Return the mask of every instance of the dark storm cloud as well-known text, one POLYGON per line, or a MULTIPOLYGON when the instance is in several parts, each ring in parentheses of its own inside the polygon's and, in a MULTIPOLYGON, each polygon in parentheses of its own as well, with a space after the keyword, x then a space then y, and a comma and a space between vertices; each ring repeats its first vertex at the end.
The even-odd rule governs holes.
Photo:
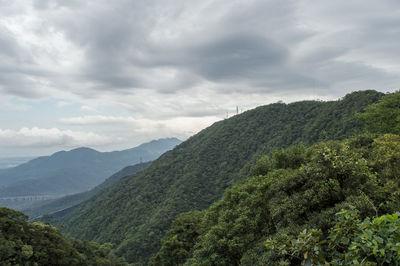
MULTIPOLYGON (((98 81, 100 89, 134 88, 139 87, 171 93, 177 90, 185 90, 204 81, 227 85, 219 87, 221 93, 240 90, 238 86, 233 91, 231 83, 242 83, 243 92, 270 92, 284 90, 298 91, 318 87, 323 91, 337 83, 348 81, 353 82, 356 78, 367 80, 371 77, 393 79, 390 74, 385 74, 383 70, 357 62, 338 63, 336 59, 356 49, 372 49, 383 53, 381 47, 388 47, 396 51, 395 40, 396 18, 380 20, 382 17, 374 17, 369 21, 367 17, 356 14, 354 19, 348 21, 350 29, 327 36, 325 40, 309 44, 316 46, 308 50, 307 55, 297 55, 292 52, 305 41, 319 35, 310 29, 306 30, 299 27, 299 17, 296 2, 261 1, 239 2, 235 4, 226 4, 225 10, 219 10, 223 15, 215 19, 215 24, 207 24, 207 17, 204 17, 204 28, 197 33, 186 32, 171 40, 155 40, 150 37, 159 28, 158 19, 162 16, 169 16, 186 12, 185 8, 177 5, 172 1, 168 1, 169 8, 156 2, 137 1, 133 4, 125 1, 112 3, 113 8, 100 7, 88 18, 83 15, 77 25, 86 25, 82 28, 69 28, 71 23, 65 23, 63 27, 70 32, 71 39, 80 43, 86 47, 87 65, 84 74, 86 78, 98 81), (186 78, 186 82, 172 82, 172 87, 169 83, 153 85, 141 75, 153 69, 166 67, 192 74, 190 78, 186 78), (377 40, 371 41, 372 36, 377 40)), ((207 8, 222 8, 216 2, 207 8)), ((173 22, 175 17, 170 17, 165 21, 173 22)), ((160 26, 167 28, 171 25, 167 24, 160 26)))
MULTIPOLYGON (((82 52, 82 64, 77 67, 76 74, 63 78, 60 87, 69 82, 76 84, 91 84, 83 89, 79 86, 71 89, 74 93, 86 96, 107 91, 121 95, 133 93, 139 88, 169 94, 192 90, 204 84, 215 84, 215 94, 232 92, 239 93, 279 93, 283 91, 296 93, 312 91, 317 94, 324 94, 327 90, 336 91, 339 97, 343 89, 336 86, 351 84, 361 89, 367 85, 379 86, 378 79, 386 79, 385 85, 398 83, 398 72, 389 73, 384 65, 393 63, 398 70, 399 16, 399 3, 395 1, 376 2, 372 1, 338 1, 332 2, 310 1, 210 1, 204 4, 184 0, 148 1, 141 0, 89 1, 34 0, 35 13, 44 18, 43 27, 53 27, 82 52)), ((8 43, 9 38, 2 39, 0 34, 0 45, 11 54, 19 52, 8 43)), ((7 84, 15 80, 11 75, 9 80, 2 78, 7 84)), ((22 83, 20 88, 22 95, 26 87, 22 83)), ((50 79, 45 71, 43 79, 50 79)), ((3 85, 10 91, 11 86, 3 85)))
MULTIPOLYGON (((137 1, 133 2, 119 1, 110 3, 100 1, 98 5, 89 5, 83 10, 70 9, 64 16, 54 18, 55 23, 62 31, 66 33, 69 39, 85 50, 85 64, 79 76, 82 81, 87 80, 96 84, 93 89, 112 90, 131 88, 146 88, 170 93, 176 90, 189 89, 200 82, 208 81, 217 82, 228 82, 237 80, 246 81, 262 78, 272 69, 284 65, 290 51, 283 45, 256 32, 252 33, 248 27, 260 22, 263 16, 268 15, 277 19, 282 14, 288 11, 286 6, 275 8, 270 2, 265 12, 257 11, 260 3, 251 4, 249 8, 244 4, 241 12, 236 5, 227 9, 226 14, 216 22, 220 25, 213 29, 208 26, 201 32, 201 37, 194 34, 181 35, 177 40, 158 41, 151 38, 154 31, 169 27, 169 25, 160 25, 160 16, 179 16, 183 8, 170 1, 164 5, 160 5, 152 1, 137 1), (170 67, 186 74, 176 74, 181 77, 185 76, 181 82, 177 80, 154 86, 149 81, 151 73, 146 76, 145 72, 164 67, 170 67), (253 21, 241 26, 242 32, 235 31, 240 21, 246 23, 244 19, 247 15, 253 21)), ((40 7, 50 6, 52 1, 40 1, 40 7)), ((168 17, 167 22, 173 22, 174 17, 168 17)), ((267 28, 274 28, 271 24, 267 28)))
POLYGON ((207 79, 216 81, 223 80, 235 80, 245 78, 245 79, 259 77, 270 69, 284 64, 290 53, 283 47, 266 38, 245 33, 242 33, 212 41, 204 46, 197 47, 187 54, 195 55, 189 62, 188 66, 194 69, 207 79))

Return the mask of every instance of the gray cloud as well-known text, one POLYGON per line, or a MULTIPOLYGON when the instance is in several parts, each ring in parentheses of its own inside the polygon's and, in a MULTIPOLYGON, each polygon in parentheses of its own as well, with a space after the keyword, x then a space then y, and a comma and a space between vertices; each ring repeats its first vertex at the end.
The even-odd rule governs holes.
POLYGON ((39 10, 52 9, 56 9, 64 7, 70 7, 68 8, 82 6, 82 1, 74 0, 33 0, 33 7, 39 10))
MULTIPOLYGON (((243 105, 248 108, 282 98, 284 101, 315 98, 330 99, 340 97, 353 90, 370 89, 393 91, 400 83, 399 17, 400 2, 394 0, 380 1, 364 0, 346 1, 288 0, 282 1, 266 0, 210 1, 158 0, 70 1, 58 0, 8 1, 0 0, 0 97, 30 100, 44 99, 73 102, 80 106, 100 102, 94 105, 98 115, 144 119, 142 124, 162 125, 163 133, 176 132, 183 125, 190 125, 187 119, 214 121, 222 117, 237 105, 243 105), (159 122, 166 119, 170 121, 180 120, 180 127, 168 128, 169 124, 159 122), (105 104, 110 109, 101 109, 105 104)), ((84 117, 86 113, 75 113, 70 109, 73 114, 59 114, 64 117, 84 117)))
POLYGON ((194 48, 189 54, 196 55, 188 62, 196 71, 208 80, 216 81, 223 80, 233 80, 255 78, 259 77, 269 71, 269 69, 283 65, 288 57, 288 52, 285 48, 278 45, 269 39, 254 35, 244 33, 231 36, 227 36, 218 40, 213 40, 209 44, 194 48))
POLYGON ((78 145, 93 146, 108 150, 128 148, 155 138, 174 136, 184 139, 214 122, 236 113, 236 106, 244 110, 279 100, 287 102, 305 99, 336 99, 353 90, 374 89, 386 92, 398 89, 400 81, 399 16, 400 4, 398 0, 375 1, 371 0, 337 1, 302 0, 224 0, 198 1, 176 0, 118 0, 108 1, 52 0, 12 1, 0 0, 0 97, 2 105, 0 136, 1 156, 43 154, 78 145))
POLYGON ((31 88, 35 83, 31 80, 36 77, 40 77, 44 74, 40 67, 34 65, 32 58, 29 53, 22 48, 9 31, 0 25, 0 92, 7 94, 23 97, 38 97, 42 94, 38 91, 31 88))

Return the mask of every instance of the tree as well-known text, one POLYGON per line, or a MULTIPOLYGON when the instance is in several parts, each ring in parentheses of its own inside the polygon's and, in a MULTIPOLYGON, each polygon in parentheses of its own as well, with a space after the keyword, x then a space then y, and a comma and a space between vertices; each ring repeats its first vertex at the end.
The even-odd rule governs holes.
POLYGON ((110 253, 111 248, 110 244, 106 244, 100 245, 96 243, 87 241, 83 242, 67 238, 60 234, 56 228, 50 225, 39 222, 27 222, 28 217, 21 212, 2 207, 0 210, 0 257, 1 265, 127 265, 123 259, 117 258, 110 253))
POLYGON ((400 257, 400 222, 399 217, 400 213, 388 214, 372 219, 366 218, 361 222, 359 218, 359 213, 354 207, 347 210, 342 210, 336 214, 337 218, 336 222, 329 230, 329 235, 325 238, 321 229, 316 229, 304 230, 295 237, 284 235, 277 238, 272 238, 265 241, 265 247, 276 254, 280 257, 279 265, 299 264, 304 265, 399 265, 400 257))
POLYGON ((383 134, 386 133, 400 134, 400 91, 390 94, 386 95, 377 103, 366 107, 364 113, 357 114, 357 116, 363 123, 366 130, 373 133, 383 134))

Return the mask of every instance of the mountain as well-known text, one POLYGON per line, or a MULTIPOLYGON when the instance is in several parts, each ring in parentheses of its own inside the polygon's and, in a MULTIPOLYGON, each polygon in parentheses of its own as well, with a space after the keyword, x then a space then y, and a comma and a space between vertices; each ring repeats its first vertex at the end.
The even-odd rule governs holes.
POLYGON ((308 145, 324 139, 343 139, 361 130, 361 124, 353 117, 355 113, 360 112, 367 106, 378 101, 383 94, 373 91, 361 91, 348 94, 340 100, 327 102, 315 101, 306 101, 288 104, 278 103, 257 108, 216 123, 202 131, 163 155, 142 172, 122 180, 102 191, 67 214, 61 217, 58 222, 64 224, 64 231, 78 238, 102 242, 112 242, 116 244, 115 253, 124 256, 129 262, 145 264, 160 247, 160 240, 177 214, 187 211, 205 209, 220 198, 226 189, 243 180, 249 175, 252 166, 262 154, 268 154, 275 149, 282 148, 301 143, 308 145))
POLYGON ((230 189, 226 190, 223 197, 206 210, 181 213, 173 222, 162 241, 162 246, 157 255, 152 258, 150 265, 398 265, 400 260, 400 248, 398 244, 400 237, 400 184, 399 180, 400 168, 400 128, 398 124, 400 116, 400 92, 384 95, 377 104, 369 105, 363 112, 356 115, 364 125, 365 133, 359 134, 343 141, 325 141, 314 144, 310 147, 299 145, 274 151, 271 156, 262 156, 252 168, 251 177, 230 189))
POLYGON ((35 197, 41 199, 54 197, 58 197, 68 194, 76 193, 88 190, 99 184, 114 173, 126 166, 136 164, 142 161, 150 161, 155 159, 166 151, 171 149, 182 141, 175 138, 155 140, 131 149, 121 151, 107 152, 99 152, 95 150, 87 148, 79 148, 69 151, 60 151, 50 156, 40 157, 13 168, 5 169, 0 173, 0 205, 16 207, 15 204, 20 207, 27 203, 31 203, 30 199, 35 197), (24 201, 21 199, 29 199, 24 201))
POLYGON ((376 218, 381 215, 391 214, 400 211, 399 182, 398 173, 400 169, 400 136, 387 134, 376 138, 366 135, 355 136, 345 141, 328 141, 315 144, 308 148, 296 146, 273 153, 272 158, 264 156, 255 166, 252 177, 226 191, 222 199, 203 211, 194 211, 180 214, 164 237, 161 250, 152 260, 150 265, 391 265, 397 265, 400 259, 398 240, 400 236, 400 213, 389 216, 376 218), (366 217, 376 217, 372 224, 366 217))

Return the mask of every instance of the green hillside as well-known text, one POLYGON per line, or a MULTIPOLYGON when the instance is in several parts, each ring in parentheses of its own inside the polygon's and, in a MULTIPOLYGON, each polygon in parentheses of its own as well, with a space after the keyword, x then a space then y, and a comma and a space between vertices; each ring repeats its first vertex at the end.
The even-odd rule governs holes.
POLYGON ((32 217, 36 217, 45 214, 53 213, 57 211, 63 210, 77 205, 88 199, 100 191, 112 185, 118 181, 122 178, 136 173, 144 169, 149 166, 152 162, 148 162, 144 163, 140 163, 132 166, 128 166, 119 171, 108 178, 104 182, 92 189, 88 191, 80 193, 69 195, 58 199, 41 202, 27 209, 22 210, 24 213, 32 217))
POLYGON ((262 154, 268 154, 276 148, 282 148, 301 143, 309 145, 321 140, 330 139, 343 139, 361 130, 361 126, 354 117, 354 113, 362 111, 366 106, 378 101, 383 94, 373 91, 351 93, 340 100, 331 102, 307 101, 289 104, 277 103, 257 108, 216 123, 192 137, 171 151, 164 154, 149 167, 140 173, 124 180, 99 193, 62 218, 61 223, 65 224, 65 231, 74 236, 84 239, 97 241, 101 243, 110 241, 116 244, 116 254, 123 256, 130 262, 144 264, 160 248, 160 240, 177 214, 186 211, 206 208, 221 197, 226 189, 244 179, 249 175, 251 167, 262 154))
POLYGON ((262 156, 252 169, 252 177, 225 192, 223 198, 204 211, 192 211, 180 214, 173 222, 162 241, 162 247, 156 256, 152 258, 150 265, 399 265, 400 259, 400 173, 400 140, 398 124, 400 116, 400 91, 385 96, 376 104, 368 106, 364 112, 356 115, 364 122, 366 133, 352 137, 344 141, 326 141, 315 144, 308 148, 301 145, 274 151, 271 156, 262 156))
MULTIPOLYGON (((352 262, 344 259, 344 252, 351 254, 344 244, 331 238, 329 245, 320 242, 330 231, 334 230, 335 216, 342 209, 351 210, 355 207, 357 214, 340 226, 341 230, 353 230, 351 223, 369 216, 374 217, 400 210, 399 184, 400 160, 400 135, 384 135, 375 139, 367 135, 362 135, 342 142, 330 141, 319 143, 307 148, 303 146, 294 146, 288 149, 275 152, 272 158, 263 157, 254 170, 255 175, 242 184, 227 190, 222 199, 203 212, 190 212, 179 215, 164 238, 161 250, 152 261, 151 265, 277 265, 281 262, 289 263, 284 265, 299 265, 308 258, 303 255, 309 250, 310 257, 319 258, 320 265, 343 257, 342 263, 332 265, 341 265, 352 262), (308 235, 302 230, 314 228, 321 231, 311 231, 314 235, 308 235), (293 236, 300 234, 298 242, 292 242, 293 236), (332 246, 334 243, 343 244, 341 248, 332 246), (312 245, 319 247, 319 252, 313 249, 312 245)), ((387 262, 393 262, 400 258, 397 253, 400 248, 384 251, 395 256, 387 262)), ((393 245, 400 240, 400 224, 391 233, 398 232, 393 245)), ((374 254, 360 250, 360 254, 372 255, 370 259, 381 256, 374 254)), ((382 242, 381 248, 387 244, 382 242)))

